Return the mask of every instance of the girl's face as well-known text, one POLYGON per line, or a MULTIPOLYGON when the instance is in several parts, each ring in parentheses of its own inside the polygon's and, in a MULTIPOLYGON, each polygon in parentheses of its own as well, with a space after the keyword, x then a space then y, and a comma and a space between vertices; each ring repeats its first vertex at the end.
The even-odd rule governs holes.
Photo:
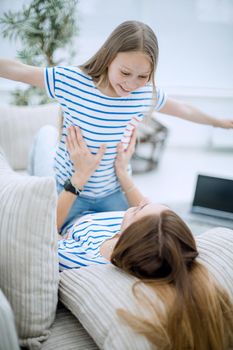
POLYGON ((160 204, 152 203, 147 199, 144 199, 140 204, 139 206, 129 208, 125 213, 122 223, 121 227, 121 231, 125 230, 128 226, 146 216, 151 215, 158 215, 163 211, 169 208, 164 205, 160 204))
POLYGON ((108 93, 114 96, 121 97, 129 95, 133 91, 137 90, 139 88, 144 86, 149 80, 151 72, 152 67, 148 56, 141 52, 137 51, 130 51, 128 52, 124 52, 118 53, 114 60, 111 63, 108 68, 109 89, 108 93))

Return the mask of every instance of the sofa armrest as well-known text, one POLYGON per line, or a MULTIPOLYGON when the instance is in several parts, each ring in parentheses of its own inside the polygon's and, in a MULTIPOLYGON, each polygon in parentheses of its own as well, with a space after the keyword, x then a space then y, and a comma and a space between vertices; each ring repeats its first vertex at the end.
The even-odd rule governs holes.
POLYGON ((15 326, 14 316, 10 305, 2 291, 0 289, 0 350, 19 350, 18 339, 15 326))

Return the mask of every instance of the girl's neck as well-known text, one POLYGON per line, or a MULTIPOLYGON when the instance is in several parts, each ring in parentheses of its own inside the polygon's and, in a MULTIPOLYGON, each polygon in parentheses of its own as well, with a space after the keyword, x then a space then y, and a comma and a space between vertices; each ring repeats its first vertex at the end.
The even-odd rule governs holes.
POLYGON ((110 97, 119 97, 111 86, 109 82, 107 81, 98 83, 97 82, 96 86, 99 91, 103 94, 110 97))

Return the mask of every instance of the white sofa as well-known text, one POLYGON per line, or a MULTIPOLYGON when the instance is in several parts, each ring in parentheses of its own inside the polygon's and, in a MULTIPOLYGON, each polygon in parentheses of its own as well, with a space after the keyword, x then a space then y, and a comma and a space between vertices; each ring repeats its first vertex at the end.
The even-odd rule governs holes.
MULTIPOLYGON (((42 125, 49 124, 57 126, 59 122, 59 107, 54 104, 37 107, 0 107, 0 268, 0 350, 12 350, 19 349, 19 345, 31 349, 53 350, 104 349, 128 350, 135 349, 142 350, 151 349, 149 342, 143 337, 135 333, 117 317, 116 310, 122 308, 138 313, 144 312, 132 293, 134 279, 113 266, 109 265, 69 270, 59 274, 57 258, 56 203, 57 198, 54 178, 48 177, 41 178, 29 176, 26 172, 29 148, 35 133, 42 125)), ((200 253, 199 259, 209 268, 216 278, 229 292, 233 297, 233 230, 216 228, 196 237, 200 253)))

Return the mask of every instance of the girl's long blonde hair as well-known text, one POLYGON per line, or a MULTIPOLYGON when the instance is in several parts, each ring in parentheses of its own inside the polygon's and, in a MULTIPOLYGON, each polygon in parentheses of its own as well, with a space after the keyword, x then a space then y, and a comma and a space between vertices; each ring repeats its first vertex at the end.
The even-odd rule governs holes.
POLYGON ((152 84, 152 95, 150 109, 145 113, 147 118, 149 118, 153 112, 157 101, 155 78, 155 74, 158 62, 159 50, 157 37, 152 29, 145 23, 138 21, 125 21, 115 28, 115 29, 110 35, 102 46, 88 61, 78 67, 83 71, 83 72, 91 77, 97 86, 104 85, 104 86, 108 85, 108 67, 115 58, 118 53, 122 52, 139 51, 144 53, 149 59, 151 66, 151 70, 149 80, 152 84))
POLYGON ((149 341, 159 349, 174 350, 188 349, 199 350, 226 350, 233 346, 233 305, 226 291, 216 284, 214 279, 203 265, 197 262, 196 258, 198 254, 195 241, 191 232, 185 223, 172 210, 165 210, 160 215, 148 216, 134 223, 123 232, 111 256, 111 262, 133 276, 138 277, 141 281, 136 283, 133 288, 134 293, 142 305, 148 310, 150 318, 135 315, 122 309, 117 312, 134 330, 147 337, 149 341), (151 301, 141 288, 142 282, 151 288, 162 302, 162 309, 160 303, 151 301))

